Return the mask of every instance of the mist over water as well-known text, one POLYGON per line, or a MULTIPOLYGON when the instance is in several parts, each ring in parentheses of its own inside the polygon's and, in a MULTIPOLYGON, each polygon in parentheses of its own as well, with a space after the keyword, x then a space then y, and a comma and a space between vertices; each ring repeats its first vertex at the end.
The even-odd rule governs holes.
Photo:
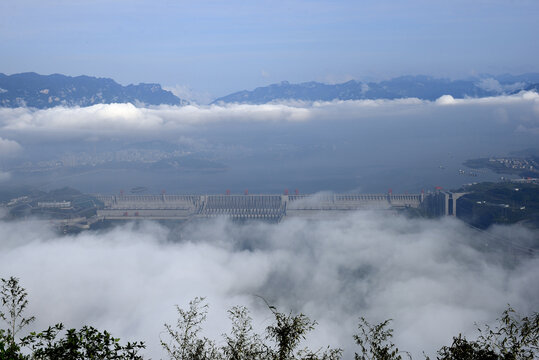
POLYGON ((320 323, 308 339, 308 344, 316 348, 328 345, 344 347, 346 359, 352 358, 355 349, 352 337, 356 330, 358 316, 365 316, 372 324, 392 317, 396 344, 419 359, 423 350, 430 354, 459 333, 473 334, 474 323, 493 322, 509 303, 523 315, 539 309, 538 258, 514 257, 502 246, 490 240, 492 235, 505 238, 509 235, 515 243, 536 244, 539 238, 537 232, 519 226, 493 227, 486 233, 479 233, 454 219, 425 220, 373 212, 358 212, 337 220, 313 221, 292 218, 278 224, 255 223, 239 224, 222 219, 190 223, 172 228, 149 222, 131 223, 101 231, 90 231, 70 236, 57 236, 44 222, 0 222, 0 273, 2 277, 17 276, 29 293, 29 313, 38 317, 34 327, 39 330, 60 321, 75 328, 87 324, 108 330, 124 340, 144 340, 148 346, 145 354, 155 359, 165 356, 158 345, 164 322, 175 323, 176 316, 173 305, 185 306, 196 296, 206 296, 210 306, 205 334, 220 341, 220 334, 230 330, 226 310, 235 305, 247 305, 252 312, 255 328, 262 330, 271 322, 271 313, 257 295, 262 296, 283 311, 303 312, 320 323))
POLYGON ((46 190, 68 186, 87 192, 113 193, 139 186, 147 187, 154 194, 166 189, 168 193, 223 193, 227 189, 240 194, 246 187, 253 193, 281 193, 285 188, 298 189, 304 194, 327 190, 339 192, 386 192, 390 187, 395 192, 417 192, 437 186, 457 188, 466 183, 497 180, 500 176, 486 171, 476 172, 475 177, 459 174, 463 162, 472 158, 496 156, 537 146, 539 142, 539 96, 534 91, 515 95, 476 99, 455 99, 446 95, 434 102, 412 99, 319 102, 309 103, 292 101, 260 105, 165 106, 138 108, 130 104, 103 104, 85 108, 54 108, 46 110, 0 109, 0 137, 19 148, 15 157, 4 163, 3 168, 12 183, 37 185, 46 190), (208 159, 219 165, 215 168, 148 169, 124 164, 114 164, 101 168, 89 166, 82 168, 66 166, 46 171, 19 172, 14 164, 29 161, 61 160, 80 153, 92 155, 108 152, 115 154, 126 149, 139 148, 153 142, 157 151, 171 146, 193 156, 208 159))

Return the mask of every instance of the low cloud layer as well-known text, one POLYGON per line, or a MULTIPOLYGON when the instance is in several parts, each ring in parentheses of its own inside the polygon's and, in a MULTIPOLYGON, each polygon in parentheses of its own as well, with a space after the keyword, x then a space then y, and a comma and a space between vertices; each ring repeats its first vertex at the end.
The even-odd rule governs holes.
POLYGON ((470 181, 497 180, 499 175, 487 173, 471 180, 457 172, 468 159, 507 155, 513 152, 536 147, 539 142, 539 95, 534 92, 524 92, 518 95, 483 98, 456 99, 448 95, 432 102, 413 98, 408 99, 316 102, 290 101, 260 105, 245 104, 139 107, 129 104, 102 104, 84 108, 54 108, 45 110, 15 109, 0 108, 0 137, 18 142, 24 150, 0 164, 0 170, 11 173, 11 182, 54 187, 70 186, 85 192, 110 192, 143 185, 155 191, 207 193, 231 189, 234 193, 247 188, 255 192, 281 192, 283 188, 299 189, 303 192, 336 191, 384 192, 388 189, 413 192, 438 186, 455 189, 470 181), (175 157, 180 153, 221 165, 219 176, 184 171, 175 167, 181 163, 167 162, 168 172, 157 177, 143 170, 148 166, 161 166, 165 157, 175 157), (119 171, 97 172, 113 166, 132 169, 129 173, 119 171), (131 164, 118 164, 126 159, 135 161, 131 164))
POLYGON ((395 116, 406 122, 407 116, 443 118, 448 112, 447 105, 455 107, 454 111, 465 111, 470 114, 477 112, 491 112, 501 108, 511 112, 518 112, 518 116, 511 117, 511 121, 530 129, 539 128, 539 95, 534 92, 524 92, 517 95, 483 98, 455 99, 450 96, 443 96, 435 102, 414 99, 317 102, 308 103, 299 101, 291 101, 259 105, 234 104, 205 106, 199 105, 191 105, 182 107, 164 106, 142 108, 129 104, 101 104, 83 108, 69 108, 59 107, 43 110, 33 110, 25 108, 0 108, 0 135, 5 132, 16 133, 40 132, 42 136, 60 133, 64 136, 70 134, 112 134, 121 135, 171 132, 179 132, 213 124, 233 123, 246 124, 285 122, 334 121, 347 120, 366 121, 379 117, 395 116))
MULTIPOLYGON (((61 320, 69 326, 88 324, 107 329, 125 340, 144 340, 149 345, 146 354, 154 358, 163 357, 158 341, 165 322, 175 322, 174 303, 184 307, 194 296, 206 296, 211 307, 205 334, 220 340, 220 334, 230 330, 225 310, 234 305, 245 305, 252 309, 255 327, 262 330, 271 320, 271 314, 256 294, 263 296, 283 311, 303 312, 319 322, 318 329, 308 338, 312 346, 334 345, 345 348, 345 358, 352 358, 355 349, 352 338, 359 316, 364 316, 374 323, 392 317, 398 348, 411 351, 420 359, 422 349, 432 354, 435 349, 451 342, 452 335, 473 333, 474 323, 492 322, 509 303, 522 313, 537 311, 539 258, 521 258, 515 263, 504 247, 494 243, 484 246, 491 236, 477 232, 454 220, 414 220, 365 212, 351 215, 338 220, 313 222, 293 218, 279 224, 258 224, 237 225, 224 220, 192 224, 172 230, 153 223, 131 224, 100 232, 85 232, 75 236, 58 237, 43 223, 0 222, 0 273, 2 277, 17 276, 29 292, 29 312, 37 316, 36 328, 40 329, 61 320)), ((510 233, 514 242, 529 243, 537 239, 537 233, 518 226, 491 229, 499 239, 510 233)))
POLYGON ((518 90, 524 88, 527 84, 520 82, 510 84, 506 84, 502 85, 499 81, 493 78, 482 78, 476 85, 480 88, 487 91, 491 91, 499 93, 510 93, 518 90))
POLYGON ((18 142, 0 137, 0 156, 9 156, 14 154, 20 151, 21 147, 18 142))

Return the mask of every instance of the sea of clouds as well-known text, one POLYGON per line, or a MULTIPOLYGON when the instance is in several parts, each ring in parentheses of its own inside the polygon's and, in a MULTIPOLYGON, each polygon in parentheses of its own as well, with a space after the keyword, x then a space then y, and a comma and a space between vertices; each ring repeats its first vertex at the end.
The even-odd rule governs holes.
MULTIPOLYGON (((174 229, 148 222, 59 237, 46 222, 0 222, 0 277, 18 276, 29 293, 29 313, 38 316, 33 328, 41 329, 60 321, 73 328, 87 324, 108 330, 125 340, 144 340, 148 346, 145 354, 155 359, 163 357, 159 344, 164 322, 175 323, 175 304, 185 307, 195 296, 206 296, 210 309, 205 334, 216 339, 229 330, 226 310, 236 304, 250 307, 256 329, 263 330, 273 317, 258 294, 283 311, 303 312, 320 323, 307 341, 315 348, 328 345, 345 348, 345 358, 352 358, 355 349, 352 338, 360 315, 375 323, 392 317, 396 344, 420 358, 423 350, 431 354, 460 332, 473 335, 474 323, 492 322, 510 304, 523 314, 539 310, 539 259, 516 256, 492 240, 492 236, 530 245, 539 239, 537 232, 517 226, 491 228, 488 234, 479 233, 454 219, 426 220, 367 213, 356 213, 338 220, 312 221, 291 218, 279 224, 235 224, 222 219, 204 223, 193 223, 174 229)), ((213 143, 231 137, 234 144, 248 147, 264 138, 291 144, 317 144, 327 140, 330 145, 352 144, 343 156, 351 163, 377 155, 376 162, 390 166, 413 159, 420 163, 424 158, 461 151, 463 159, 536 146, 539 133, 539 95, 532 91, 515 95, 476 99, 455 99, 447 95, 433 102, 416 99, 313 102, 290 101, 260 105, 239 104, 139 107, 129 104, 105 104, 82 108, 58 107, 46 110, 0 108, 0 159, 24 156, 30 147, 39 154, 42 143, 50 143, 49 149, 74 141, 87 142, 150 139, 196 143, 213 143)), ((9 181, 11 175, 0 165, 0 181, 9 181)), ((314 159, 311 167, 325 167, 314 159)))
MULTIPOLYGON (((0 182, 54 183, 58 186, 78 187, 76 182, 86 180, 80 177, 63 181, 47 178, 50 174, 34 173, 35 179, 21 178, 16 169, 22 162, 57 161, 72 153, 98 154, 103 151, 113 151, 148 141, 171 144, 188 153, 216 160, 227 168, 224 180, 218 179, 204 188, 192 186, 200 181, 174 180, 167 188, 179 183, 188 192, 202 192, 231 187, 256 188, 266 191, 292 186, 311 192, 327 190, 342 191, 361 189, 377 192, 392 188, 398 191, 414 191, 443 183, 448 187, 457 187, 468 181, 455 175, 464 161, 473 158, 508 155, 512 152, 536 147, 539 142, 539 95, 535 92, 522 92, 518 94, 483 98, 456 99, 446 94, 433 102, 414 98, 321 102, 283 101, 260 105, 232 104, 142 107, 131 104, 102 104, 81 108, 58 107, 42 110, 23 108, 0 108, 0 182)), ((99 191, 111 191, 128 186, 138 186, 121 177, 107 188, 106 181, 94 176, 82 191, 99 191)), ((139 180, 159 189, 165 186, 148 180, 139 180)), ((141 179, 146 179, 145 174, 139 174, 141 179)))
POLYGON ((375 323, 391 318, 395 333, 395 344, 420 359, 422 350, 434 356, 435 350, 451 343, 452 336, 460 334, 474 335, 475 323, 493 323, 509 303, 523 315, 539 310, 539 258, 516 255, 495 239, 503 238, 527 246, 537 241, 538 233, 520 226, 495 227, 483 234, 454 219, 414 219, 374 212, 357 212, 336 220, 289 219, 278 224, 257 223, 239 224, 223 219, 191 223, 172 228, 149 222, 131 223, 101 231, 87 231, 77 235, 61 236, 55 233, 45 221, 0 222, 0 277, 17 276, 28 291, 30 304, 27 313, 38 317, 32 328, 41 329, 60 321, 72 328, 87 324, 108 330, 124 340, 143 340, 147 343, 146 356, 157 359, 165 356, 159 344, 166 323, 176 323, 175 303, 185 308, 195 296, 205 296, 210 307, 204 334, 223 344, 220 335, 231 330, 226 310, 235 305, 246 305, 251 311, 255 328, 261 331, 272 322, 272 314, 258 295, 285 312, 303 313, 320 323, 305 343, 316 349, 328 345, 345 348, 345 359, 351 359, 356 348, 352 340, 360 315, 375 323))
POLYGON ((224 123, 230 126, 238 125, 266 123, 307 123, 315 121, 329 121, 338 123, 342 121, 362 122, 368 127, 369 123, 381 118, 392 118, 396 121, 413 121, 419 118, 429 118, 433 127, 456 117, 465 117, 473 121, 475 116, 488 116, 493 125, 504 123, 511 123, 520 131, 539 132, 539 95, 535 92, 523 92, 514 95, 480 98, 455 99, 449 95, 444 95, 434 102, 412 98, 389 100, 358 100, 322 102, 284 101, 259 105, 235 104, 138 107, 132 104, 100 104, 87 107, 58 107, 41 110, 26 108, 0 108, 0 134, 5 138, 7 134, 15 137, 35 135, 39 134, 40 138, 98 135, 133 136, 155 136, 172 132, 176 134, 195 129, 202 126, 207 127, 224 123))

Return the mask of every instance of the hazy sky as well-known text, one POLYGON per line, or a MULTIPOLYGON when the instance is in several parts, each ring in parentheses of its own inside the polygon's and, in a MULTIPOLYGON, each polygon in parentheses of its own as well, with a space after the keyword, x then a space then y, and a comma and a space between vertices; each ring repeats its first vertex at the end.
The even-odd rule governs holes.
POLYGON ((24 0, 10 1, 0 1, 0 72, 8 74, 29 71, 75 75, 85 74, 113 78, 123 84, 143 82, 158 82, 166 86, 179 86, 180 90, 220 95, 284 80, 295 82, 315 80, 327 82, 340 82, 352 79, 378 79, 407 74, 426 74, 438 76, 461 77, 487 72, 496 74, 538 71, 539 2, 535 0, 466 0, 442 1, 432 0, 342 1, 292 0, 288 1, 128 0, 52 0, 46 1, 24 0))

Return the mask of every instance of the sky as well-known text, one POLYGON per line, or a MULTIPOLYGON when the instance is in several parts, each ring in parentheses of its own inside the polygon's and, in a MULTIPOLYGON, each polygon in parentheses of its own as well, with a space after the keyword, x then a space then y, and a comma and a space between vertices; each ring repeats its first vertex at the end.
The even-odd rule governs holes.
POLYGON ((258 0, 254 1, 110 0, 83 1, 77 0, 19 1, 0 1, 0 72, 8 74, 31 71, 43 74, 60 73, 75 76, 80 74, 112 78, 122 84, 145 82, 156 82, 193 98, 210 98, 285 80, 292 82, 317 81, 333 83, 352 79, 377 80, 407 74, 424 74, 443 77, 460 78, 486 73, 490 74, 537 72, 539 52, 536 35, 539 31, 539 2, 532 0, 507 0, 440 1, 436 0, 334 1, 305 0, 275 1, 258 0))

